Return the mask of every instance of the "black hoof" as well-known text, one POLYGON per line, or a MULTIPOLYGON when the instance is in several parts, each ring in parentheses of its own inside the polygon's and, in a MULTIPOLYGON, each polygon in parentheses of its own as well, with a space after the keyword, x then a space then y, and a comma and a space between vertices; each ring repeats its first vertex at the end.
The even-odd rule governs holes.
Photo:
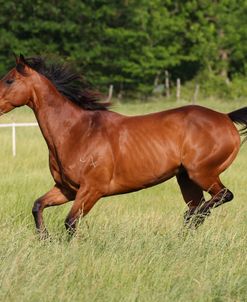
POLYGON ((188 210, 184 213, 184 226, 195 229, 202 225, 205 220, 211 213, 210 209, 199 210, 195 209, 191 210, 192 209, 188 210))

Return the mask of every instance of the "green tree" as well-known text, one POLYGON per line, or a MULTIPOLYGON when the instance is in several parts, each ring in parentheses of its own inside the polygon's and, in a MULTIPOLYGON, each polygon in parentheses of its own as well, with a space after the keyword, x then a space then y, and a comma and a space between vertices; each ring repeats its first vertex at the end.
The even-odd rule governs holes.
POLYGON ((0 0, 1 13, 0 18, 0 73, 3 74, 13 63, 12 53, 22 53, 26 55, 49 54, 61 56, 63 59, 75 62, 75 66, 81 70, 89 80, 102 90, 107 90, 109 85, 113 84, 116 92, 120 95, 129 93, 138 92, 146 95, 151 93, 154 87, 164 81, 164 72, 168 69, 174 81, 179 76, 184 82, 192 79, 199 74, 206 78, 205 74, 220 76, 226 83, 232 78, 240 74, 246 74, 247 68, 247 18, 247 0, 187 0, 183 1, 175 0, 83 0, 53 0, 46 2, 39 0, 6 1, 0 0))
POLYGON ((183 7, 183 12, 186 16, 187 24, 187 31, 186 38, 191 46, 190 51, 200 63, 202 69, 207 69, 207 72, 222 76, 228 82, 230 73, 233 70, 231 65, 235 58, 244 60, 244 56, 243 52, 246 48, 246 35, 247 31, 242 29, 246 27, 246 0, 220 0, 209 1, 203 0, 192 0, 185 3, 183 7))

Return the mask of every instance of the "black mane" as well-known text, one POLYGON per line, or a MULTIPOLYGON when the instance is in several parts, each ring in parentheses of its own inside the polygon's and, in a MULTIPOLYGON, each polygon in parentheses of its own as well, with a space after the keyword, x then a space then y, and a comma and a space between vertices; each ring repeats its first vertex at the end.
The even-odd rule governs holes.
MULTIPOLYGON (((71 68, 72 67, 64 63, 52 62, 47 62, 46 58, 40 57, 30 57, 25 59, 25 63, 30 67, 39 73, 43 75, 51 81, 59 92, 73 102, 82 108, 88 110, 107 110, 109 104, 100 102, 102 96, 99 92, 93 91, 91 87, 79 73, 71 68)), ((16 67, 19 72, 24 71, 18 63, 16 67)))

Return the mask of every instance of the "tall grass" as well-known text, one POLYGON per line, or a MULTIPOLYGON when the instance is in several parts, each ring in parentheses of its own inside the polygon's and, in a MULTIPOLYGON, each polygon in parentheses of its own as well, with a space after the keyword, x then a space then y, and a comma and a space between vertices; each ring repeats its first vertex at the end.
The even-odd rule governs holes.
MULTIPOLYGON (((0 301, 146 301, 246 301, 247 293, 247 205, 246 201, 247 145, 243 146, 240 153, 234 163, 222 176, 222 181, 235 195, 234 201, 214 210, 203 226, 196 231, 184 232, 182 226, 182 215, 186 208, 176 183, 175 179, 147 190, 100 200, 86 218, 81 220, 76 237, 68 242, 63 223, 71 204, 45 210, 45 220, 52 239, 40 242, 35 235, 31 209, 34 200, 47 191, 53 184, 48 167, 48 155, 46 146, 37 127, 17 129, 17 157, 13 158, 11 152, 11 133, 9 129, 0 129, 0 169, 1 175, 0 190, 0 257, 1 261, 0 280, 0 301)), ((127 113, 141 113, 160 110, 171 105, 159 102, 141 104, 115 105, 116 110, 127 113)), ((14 112, 11 118, 16 121, 33 121, 32 113, 24 108, 14 112)), ((211 101, 210 106, 226 113, 242 105, 211 101)), ((4 122, 9 121, 6 115, 4 122)))

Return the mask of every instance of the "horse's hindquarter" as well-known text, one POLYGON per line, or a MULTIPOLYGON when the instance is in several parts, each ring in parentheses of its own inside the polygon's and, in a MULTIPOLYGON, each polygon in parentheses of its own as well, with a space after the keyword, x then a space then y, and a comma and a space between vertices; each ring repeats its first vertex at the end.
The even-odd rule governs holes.
POLYGON ((191 175, 193 174, 204 173, 209 175, 212 173, 218 175, 226 169, 232 162, 238 153, 240 145, 240 138, 237 129, 227 115, 199 106, 191 106, 187 108, 185 128, 186 129, 182 149, 182 164, 191 175))
POLYGON ((117 126, 116 131, 112 131, 112 145, 114 160, 114 171, 110 186, 111 193, 119 191, 126 192, 141 189, 164 181, 174 176, 178 171, 180 164, 180 157, 181 144, 184 130, 183 123, 183 113, 179 110, 170 110, 168 111, 142 116, 130 117, 124 118, 117 126))

